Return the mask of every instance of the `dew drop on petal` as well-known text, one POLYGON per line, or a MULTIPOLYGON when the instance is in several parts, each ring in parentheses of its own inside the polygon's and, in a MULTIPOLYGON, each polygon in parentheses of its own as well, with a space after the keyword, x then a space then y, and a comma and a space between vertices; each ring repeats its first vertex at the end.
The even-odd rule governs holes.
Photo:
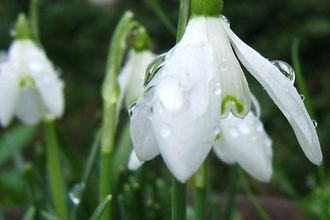
POLYGON ((238 137, 239 135, 239 133, 237 129, 235 128, 237 127, 230 127, 229 130, 230 135, 233 137, 238 137))
POLYGON ((215 126, 213 130, 214 134, 217 135, 220 133, 220 127, 219 126, 215 126))
POLYGON ((255 128, 258 132, 262 132, 263 130, 263 125, 261 121, 256 121, 255 124, 255 128))
POLYGON ((12 30, 9 30, 9 34, 11 37, 15 37, 16 35, 16 31, 14 29, 10 29, 12 30))
POLYGON ((167 124, 163 124, 160 128, 160 133, 163 138, 165 138, 169 137, 170 133, 171 135, 172 130, 171 126, 167 124))
POLYGON ((151 62, 146 69, 142 85, 143 85, 144 89, 156 74, 163 66, 165 62, 166 53, 164 53, 158 56, 152 61, 151 62))
POLYGON ((81 184, 75 184, 73 188, 69 193, 69 197, 72 202, 74 205, 78 205, 80 203, 83 192, 85 188, 85 184, 83 183, 79 183, 81 184))
POLYGON ((228 26, 229 28, 230 26, 230 22, 227 17, 222 14, 221 13, 220 18, 226 22, 228 26))
POLYGON ((279 60, 273 60, 275 61, 270 61, 273 65, 279 69, 283 75, 287 77, 291 82, 293 85, 295 81, 295 73, 292 67, 287 63, 283 61, 279 60))
POLYGON ((184 79, 179 82, 179 86, 181 91, 189 91, 191 89, 191 85, 188 80, 184 79))
POLYGON ((214 94, 216 95, 220 95, 221 92, 220 83, 216 83, 216 85, 214 89, 214 94))
POLYGON ((147 116, 149 120, 151 120, 153 115, 153 107, 149 107, 148 109, 147 116))
POLYGON ((305 96, 302 94, 300 94, 300 98, 302 99, 303 102, 305 100, 305 96))
POLYGON ((136 108, 137 103, 135 102, 134 102, 129 106, 128 111, 128 113, 130 120, 133 116, 135 106, 136 108))
POLYGON ((317 125, 318 127, 318 122, 317 121, 313 119, 312 122, 312 123, 316 129, 317 125))
POLYGON ((228 68, 226 64, 222 64, 220 67, 221 72, 222 71, 226 71, 228 68))

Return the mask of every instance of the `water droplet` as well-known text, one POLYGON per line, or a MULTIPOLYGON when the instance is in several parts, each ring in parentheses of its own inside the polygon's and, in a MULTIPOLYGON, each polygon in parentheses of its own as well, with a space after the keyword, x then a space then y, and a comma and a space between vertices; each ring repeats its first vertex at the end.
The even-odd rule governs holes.
POLYGON ((283 61, 279 60, 273 60, 275 61, 270 61, 273 65, 279 69, 283 75, 287 77, 291 82, 293 84, 294 84, 295 78, 295 73, 292 67, 287 63, 283 61))
POLYGON ((316 129, 317 125, 318 127, 318 122, 317 121, 313 119, 312 122, 312 123, 316 129))
POLYGON ((217 135, 220 133, 220 127, 219 126, 215 126, 213 130, 214 134, 217 135))
POLYGON ((230 26, 230 22, 227 17, 222 14, 220 16, 222 20, 224 20, 227 24, 229 28, 230 26))
POLYGON ((221 72, 222 71, 226 71, 228 68, 226 64, 222 64, 220 67, 221 72))
POLYGON ((152 61, 151 62, 148 66, 145 72, 145 73, 142 85, 144 86, 142 87, 146 87, 148 84, 156 74, 163 66, 165 62, 166 53, 165 53, 158 56, 152 61))
POLYGON ((16 31, 14 29, 10 29, 12 30, 9 30, 9 34, 11 37, 15 37, 16 35, 16 31))
POLYGON ((149 107, 148 109, 147 116, 149 120, 151 120, 153 115, 153 107, 149 107))
POLYGON ((251 109, 250 111, 258 118, 260 118, 260 106, 258 101, 254 95, 252 93, 251 96, 251 109))
POLYGON ((165 124, 163 124, 160 128, 160 133, 163 138, 165 138, 169 137, 170 133, 171 135, 172 129, 170 126, 171 125, 165 124))
POLYGON ((241 134, 245 135, 249 134, 251 129, 249 125, 243 121, 242 121, 238 127, 239 130, 241 134))
POLYGON ((188 80, 184 79, 179 82, 179 86, 181 91, 189 91, 191 89, 191 85, 188 80))
POLYGON ((238 137, 239 135, 239 133, 237 129, 235 128, 237 127, 230 127, 229 130, 230 135, 233 137, 238 137))
POLYGON ((145 97, 145 101, 148 106, 150 106, 152 101, 153 96, 155 87, 154 86, 153 84, 152 86, 151 86, 144 90, 143 95, 145 97))
POLYGON ((255 123, 255 127, 256 131, 261 132, 263 131, 263 125, 261 121, 256 121, 255 123))
POLYGON ((133 102, 129 107, 128 110, 128 114, 130 119, 132 119, 134 110, 135 106, 136 108, 137 102, 133 102))
POLYGON ((305 100, 305 96, 302 94, 300 94, 300 97, 303 102, 305 100))
POLYGON ((85 184, 83 183, 78 183, 80 184, 75 184, 73 188, 69 193, 69 197, 72 202, 74 205, 78 205, 80 203, 81 199, 83 193, 85 188, 85 184))
POLYGON ((214 89, 214 94, 216 95, 220 95, 221 92, 220 83, 216 83, 216 87, 214 89))

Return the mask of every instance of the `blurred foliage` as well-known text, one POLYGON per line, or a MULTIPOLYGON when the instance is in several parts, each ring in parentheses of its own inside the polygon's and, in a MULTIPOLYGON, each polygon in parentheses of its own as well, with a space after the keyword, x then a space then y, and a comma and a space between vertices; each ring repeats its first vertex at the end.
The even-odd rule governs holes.
MULTIPOLYGON (((117 21, 125 10, 130 9, 135 13, 135 19, 146 27, 152 40, 152 50, 157 53, 165 52, 175 44, 175 39, 158 18, 146 0, 120 0, 114 3, 106 5, 99 5, 81 0, 40 0, 40 26, 41 40, 48 56, 60 70, 66 85, 66 114, 59 122, 60 128, 79 155, 87 158, 88 151, 93 138, 93 132, 99 126, 102 106, 100 92, 100 86, 104 77, 105 63, 110 39, 117 21)), ((270 60, 280 59, 291 63, 291 46, 294 38, 300 39, 300 57, 305 80, 316 115, 319 137, 324 155, 324 164, 327 171, 329 166, 330 124, 330 63, 330 0, 227 0, 223 12, 230 21, 231 27, 239 37, 270 60)), ((303 153, 289 124, 259 84, 247 73, 251 90, 258 97, 262 110, 262 118, 266 129, 273 141, 274 157, 283 168, 297 191, 303 196, 310 191, 309 179, 317 177, 316 167, 310 163, 303 153)), ((0 195, 0 208, 24 203, 18 174, 13 171, 13 164, 7 160, 6 162, 0 161, 0 191, 5 193, 0 195)), ((12 39, 9 34, 19 12, 28 12, 28 0, 0 0, 0 48, 7 51, 12 39)), ((211 153, 209 175, 212 180, 213 188, 217 191, 225 191, 228 187, 228 166, 224 165, 211 153)), ((252 187, 256 193, 266 195, 279 195, 286 196, 285 187, 280 185, 275 174, 271 184, 263 184, 251 179, 252 187)), ((176 26, 177 22, 179 4, 178 0, 161 0, 160 3, 172 23, 176 26)), ((165 168, 158 169, 163 162, 159 157, 155 160, 147 163, 147 169, 164 176, 169 175, 165 168)), ((33 151, 30 146, 24 153, 28 160, 33 160, 33 151)), ((6 144, 0 144, 0 152, 4 151, 6 144)), ((74 176, 73 172, 67 171, 66 175, 74 176)), ((121 117, 127 117, 124 110, 121 117)))

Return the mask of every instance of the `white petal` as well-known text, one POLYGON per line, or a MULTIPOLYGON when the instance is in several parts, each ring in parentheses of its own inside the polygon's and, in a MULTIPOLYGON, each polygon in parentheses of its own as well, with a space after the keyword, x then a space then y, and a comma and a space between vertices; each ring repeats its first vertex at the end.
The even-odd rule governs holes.
POLYGON ((207 33, 208 39, 214 50, 214 56, 216 56, 217 65, 220 72, 220 76, 221 96, 222 100, 221 109, 221 114, 222 118, 226 118, 231 111, 236 117, 243 118, 247 115, 250 110, 251 104, 250 96, 250 92, 247 81, 238 61, 233 51, 231 46, 227 35, 223 27, 219 18, 209 17, 206 18, 207 24, 207 33))
POLYGON ((159 150, 152 128, 151 124, 150 117, 152 113, 152 107, 146 103, 147 99, 150 98, 149 95, 152 96, 154 91, 150 90, 146 97, 142 95, 137 102, 132 114, 131 118, 130 131, 134 150, 136 154, 140 161, 152 160, 156 156, 160 154, 159 150))
POLYGON ((195 22, 190 21, 183 39, 169 52, 164 65, 154 78, 157 78, 152 81, 155 85, 155 93, 152 101, 153 107, 152 125, 160 150, 162 156, 167 166, 172 173, 179 181, 184 182, 199 168, 205 159, 211 148, 217 133, 219 126, 220 93, 214 92, 219 81, 219 73, 214 59, 212 46, 208 42, 205 32, 205 18, 195 22))
POLYGON ((64 96, 63 91, 64 85, 63 80, 59 79, 51 63, 47 58, 43 50, 39 48, 34 44, 27 44, 23 52, 23 54, 29 73, 34 80, 38 90, 45 105, 51 113, 53 113, 56 117, 60 117, 63 115, 64 107, 64 96))
POLYGON ((136 154, 134 150, 132 150, 130 154, 128 165, 128 169, 132 171, 137 170, 143 163, 142 161, 141 163, 139 159, 138 159, 136 154))
POLYGON ((293 128, 299 143, 309 160, 319 166, 322 162, 322 154, 317 134, 314 126, 301 99, 299 94, 296 89, 291 83, 291 81, 284 76, 279 70, 266 59, 242 41, 225 25, 224 21, 222 21, 230 40, 231 41, 237 55, 243 64, 248 70, 260 83, 266 90, 275 103, 287 118, 293 128))
POLYGON ((43 102, 38 91, 30 85, 26 85, 21 91, 21 95, 15 111, 16 116, 22 121, 27 124, 36 124, 40 122, 47 112, 46 107, 45 107, 43 102))
POLYGON ((13 119, 14 113, 19 97, 20 93, 19 88, 19 77, 18 72, 9 64, 11 63, 6 62, 1 65, 0 74, 0 121, 2 126, 8 126, 12 119, 13 119))
POLYGON ((220 125, 224 141, 230 149, 237 162, 243 169, 256 178, 261 181, 265 182, 269 181, 273 173, 272 168, 272 160, 273 152, 271 146, 272 142, 264 130, 262 122, 251 112, 243 119, 235 118, 232 114, 227 118, 220 121, 220 125))
MULTIPOLYGON (((215 141, 213 146, 213 150, 219 159, 225 163, 230 164, 234 164, 236 161, 236 159, 231 150, 230 147, 223 137, 220 137, 219 139, 215 141)), ((226 119, 221 119, 224 120, 226 119)))

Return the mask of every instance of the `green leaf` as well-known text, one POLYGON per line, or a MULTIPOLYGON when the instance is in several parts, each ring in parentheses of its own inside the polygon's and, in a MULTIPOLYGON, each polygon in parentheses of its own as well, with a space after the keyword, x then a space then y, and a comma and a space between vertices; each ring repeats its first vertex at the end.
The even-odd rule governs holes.
POLYGON ((167 14, 163 8, 161 6, 157 0, 147 0, 147 1, 150 5, 154 11, 157 16, 158 16, 160 20, 164 25, 170 32, 174 37, 176 34, 176 29, 167 15, 167 14))
POLYGON ((38 129, 38 126, 30 126, 22 124, 15 126, 3 133, 0 138, 0 166, 7 162, 9 158, 10 158, 12 154, 12 150, 9 148, 11 147, 7 140, 4 137, 4 135, 8 135, 14 142, 18 148, 21 150, 28 146, 27 145, 32 139, 36 133, 38 129))
POLYGON ((94 212, 91 217, 90 220, 98 220, 101 216, 104 210, 110 201, 111 199, 111 195, 108 195, 99 205, 94 212))
POLYGON ((22 219, 23 220, 33 220, 35 216, 36 210, 37 209, 33 206, 31 206, 26 213, 22 219))

